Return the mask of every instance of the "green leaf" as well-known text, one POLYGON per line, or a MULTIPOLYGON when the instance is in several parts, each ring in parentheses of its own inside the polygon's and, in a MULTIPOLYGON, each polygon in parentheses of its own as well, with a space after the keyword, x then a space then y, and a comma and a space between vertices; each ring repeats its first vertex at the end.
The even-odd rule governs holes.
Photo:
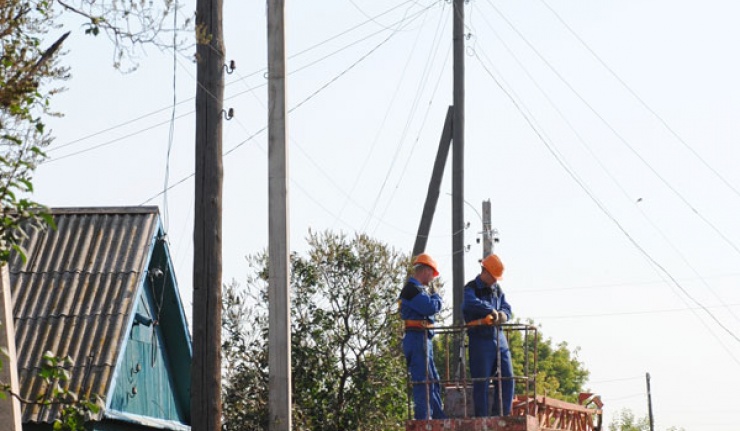
POLYGON ((27 179, 23 178, 19 178, 19 180, 18 181, 22 183, 25 187, 25 191, 29 192, 33 192, 33 184, 27 179))

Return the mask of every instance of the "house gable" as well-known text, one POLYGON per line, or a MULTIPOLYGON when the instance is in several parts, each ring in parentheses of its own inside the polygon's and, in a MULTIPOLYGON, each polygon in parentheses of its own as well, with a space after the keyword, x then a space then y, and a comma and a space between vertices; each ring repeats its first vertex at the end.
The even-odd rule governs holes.
POLYGON ((192 355, 188 333, 183 317, 182 309, 176 291, 176 283, 163 234, 161 229, 154 240, 149 264, 137 299, 122 357, 118 364, 114 383, 107 410, 119 413, 142 416, 189 424, 190 359, 192 355))
MULTIPOLYGON (((9 265, 14 307, 21 396, 32 400, 46 393, 46 385, 38 375, 43 352, 49 351, 58 356, 70 356, 74 364, 65 387, 84 397, 99 395, 106 405, 98 421, 87 424, 93 430, 187 430, 190 419, 190 384, 191 342, 169 254, 156 207, 128 207, 124 208, 81 208, 51 209, 58 228, 30 232, 22 245, 27 250, 28 260, 24 262, 16 256, 9 265), (158 316, 158 325, 146 326, 148 316, 158 316)), ((26 405, 23 409, 23 430, 47 430, 58 415, 58 406, 26 405)))

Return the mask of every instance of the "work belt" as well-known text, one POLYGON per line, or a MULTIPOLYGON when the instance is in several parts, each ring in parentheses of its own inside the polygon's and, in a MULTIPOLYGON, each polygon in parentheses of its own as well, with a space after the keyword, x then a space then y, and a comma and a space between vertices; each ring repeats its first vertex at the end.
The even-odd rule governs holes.
POLYGON ((404 320, 404 325, 405 329, 421 330, 425 330, 434 329, 434 324, 426 320, 404 320))
POLYGON ((492 326, 495 324, 491 315, 488 315, 482 318, 465 323, 467 327, 484 326, 492 326))

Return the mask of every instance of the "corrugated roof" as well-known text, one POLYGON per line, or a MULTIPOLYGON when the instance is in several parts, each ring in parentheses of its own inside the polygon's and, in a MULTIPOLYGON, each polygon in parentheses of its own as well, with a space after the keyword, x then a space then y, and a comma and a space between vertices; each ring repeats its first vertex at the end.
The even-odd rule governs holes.
MULTIPOLYGON (((71 390, 81 395, 97 394, 103 396, 107 394, 136 297, 136 292, 146 267, 153 237, 158 229, 158 207, 122 207, 118 208, 79 208, 51 209, 58 228, 27 232, 29 236, 22 245, 28 253, 26 263, 16 255, 9 264, 15 322, 20 396, 27 399, 35 399, 45 391, 44 382, 38 375, 44 352, 49 351, 58 356, 71 356, 75 366, 69 386, 71 390)), ((55 416, 55 410, 37 405, 23 405, 23 422, 52 422, 55 416)))

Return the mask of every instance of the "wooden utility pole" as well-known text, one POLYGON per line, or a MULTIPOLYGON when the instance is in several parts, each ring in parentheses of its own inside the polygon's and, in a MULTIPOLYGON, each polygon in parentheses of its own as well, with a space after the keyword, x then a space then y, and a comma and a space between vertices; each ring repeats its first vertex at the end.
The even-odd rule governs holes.
POLYGON ((267 13, 268 45, 268 115, 269 237, 269 354, 268 362, 269 374, 269 431, 290 431, 292 427, 291 406, 291 354, 289 274, 290 270, 289 247, 288 184, 288 157, 286 133, 285 56, 284 21, 284 0, 269 0, 267 13))
POLYGON ((453 109, 452 160, 452 254, 453 276, 453 324, 462 324, 462 316, 461 312, 463 289, 461 288, 465 285, 464 262, 464 124, 464 0, 453 0, 453 109))
POLYGON ((219 431, 221 427, 221 330, 222 289, 222 189, 223 184, 222 137, 225 49, 223 39, 222 14, 222 0, 197 0, 196 12, 197 54, 196 125, 194 228, 193 303, 193 357, 191 379, 191 431, 219 431))
POLYGON ((440 191, 440 186, 449 152, 452 135, 452 120, 453 108, 450 106, 447 113, 433 169, 423 210, 422 215, 412 253, 412 256, 417 256, 425 251, 440 191))
POLYGON ((650 431, 654 431, 654 423, 652 407, 651 393, 650 380, 650 374, 646 372, 647 397, 648 401, 649 421, 650 427, 650 431))

